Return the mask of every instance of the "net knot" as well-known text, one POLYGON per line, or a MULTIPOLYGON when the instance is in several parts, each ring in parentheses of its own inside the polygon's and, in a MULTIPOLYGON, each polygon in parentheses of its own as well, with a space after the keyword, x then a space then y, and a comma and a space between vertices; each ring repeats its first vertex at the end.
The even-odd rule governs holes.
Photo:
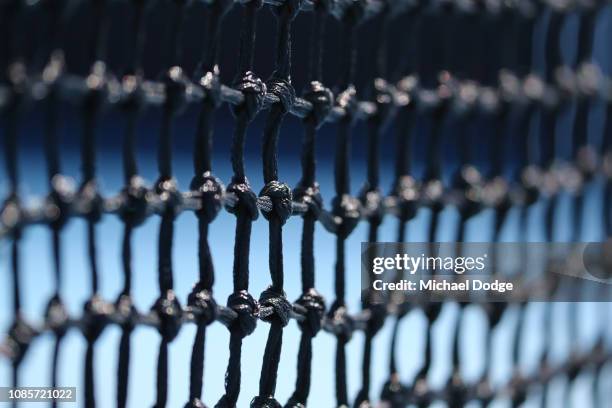
POLYGON ((250 408, 282 408, 282 405, 272 396, 258 396, 254 397, 250 404, 250 408))
POLYGON ((359 200, 361 203, 361 208, 366 212, 368 220, 372 223, 378 225, 381 223, 384 215, 383 197, 379 188, 372 188, 366 183, 359 196, 359 200))
POLYGON ((259 300, 259 305, 260 309, 269 308, 272 312, 264 316, 260 315, 260 318, 264 321, 271 323, 275 318, 283 327, 288 324, 290 317, 290 313, 292 310, 292 304, 288 301, 284 292, 280 292, 271 286, 261 293, 259 300))
POLYGON ((299 13, 302 5, 302 0, 284 0, 280 5, 270 8, 273 14, 278 18, 284 21, 291 21, 295 19, 299 13))
POLYGON ((427 206, 435 213, 442 211, 444 207, 443 199, 444 191, 444 186, 441 180, 437 178, 431 178, 423 183, 422 200, 425 204, 427 206))
POLYGON ((164 109, 166 109, 172 113, 175 113, 183 109, 187 105, 186 90, 189 82, 189 78, 184 73, 181 67, 177 66, 172 66, 162 74, 161 82, 163 82, 165 91, 165 102, 164 109))
POLYGON ((293 395, 284 406, 284 408, 306 408, 306 405, 303 403, 297 400, 295 396, 294 398, 293 395))
POLYGON ((205 289, 201 289, 196 286, 188 297, 188 304, 193 310, 198 325, 208 325, 215 321, 217 314, 217 305, 210 291, 205 289))
POLYGON ((346 307, 346 305, 337 301, 333 303, 333 304, 328 313, 328 320, 333 332, 339 340, 347 342, 351 339, 355 329, 355 320, 350 316, 346 307))
POLYGON ((476 398, 471 397, 478 400, 483 406, 487 406, 495 399, 495 395, 490 382, 485 374, 483 374, 478 382, 475 387, 477 389, 475 390, 476 398))
POLYGON ((236 408, 236 404, 235 401, 238 397, 234 398, 233 397, 234 401, 231 401, 232 397, 230 397, 226 394, 224 394, 217 403, 214 407, 215 408, 236 408))
POLYGON ((359 23, 362 19, 364 17, 365 11, 366 0, 356 0, 352 1, 339 1, 335 2, 337 14, 345 24, 351 25, 355 25, 359 23))
POLYGON ((264 186, 259 195, 262 198, 266 197, 272 202, 272 207, 269 212, 264 211, 263 216, 268 220, 270 220, 273 214, 280 220, 281 224, 285 223, 292 213, 292 192, 290 187, 285 183, 275 180, 273 180, 264 186))
POLYGON ((81 185, 78 196, 78 200, 79 206, 87 219, 92 222, 96 223, 100 221, 103 213, 103 199, 99 192, 97 182, 94 180, 89 180, 81 185))
POLYGON ((325 300, 314 288, 310 288, 307 292, 303 293, 297 300, 296 303, 306 309, 305 319, 298 324, 303 332, 308 333, 310 337, 314 337, 320 331, 325 310, 325 300))
POLYGON ((111 83, 113 83, 107 69, 106 64, 102 61, 96 61, 92 66, 89 74, 85 80, 85 83, 87 90, 82 101, 82 104, 85 110, 90 112, 94 112, 100 108, 108 98, 107 97, 110 90, 111 83))
POLYGON ((143 223, 147 217, 148 197, 148 191, 142 178, 138 176, 133 176, 124 188, 121 193, 124 203, 121 210, 120 217, 123 222, 128 223, 133 226, 139 225, 143 223))
POLYGON ((201 202, 201 207, 196 213, 198 217, 202 217, 209 223, 215 219, 222 206, 222 199, 224 192, 224 187, 220 180, 207 170, 202 175, 198 175, 193 178, 190 185, 190 189, 194 194, 201 202))
POLYGON ((256 313, 260 307, 257 302, 247 291, 243 290, 231 294, 228 298, 227 307, 237 313, 237 317, 231 324, 230 328, 233 332, 237 332, 243 338, 251 334, 255 329, 257 322, 257 318, 256 313))
POLYGON ((468 394, 468 390, 464 383, 458 370, 455 370, 452 374, 450 378, 446 387, 447 392, 448 396, 447 400, 449 408, 458 408, 463 407, 467 400, 468 394))
POLYGON ((159 319, 159 325, 158 330, 161 336, 168 342, 173 340, 178 334, 181 326, 182 312, 181 306, 173 290, 169 289, 164 291, 152 307, 152 309, 157 315, 159 319))
POLYGON ((296 96, 294 88, 291 83, 290 79, 284 78, 274 72, 271 77, 267 82, 267 88, 269 93, 277 97, 279 101, 283 106, 283 107, 286 112, 290 112, 295 102, 296 96))
POLYGON ((333 95, 330 89, 325 87, 320 81, 311 81, 309 87, 304 91, 303 98, 312 104, 313 108, 310 114, 305 120, 312 120, 317 128, 323 123, 333 107, 333 95))
POLYGON ((468 218, 478 213, 481 209, 482 187, 482 180, 480 172, 475 167, 470 165, 466 165, 460 171, 453 182, 453 186, 457 195, 456 204, 463 218, 468 218))
POLYGON ((311 185, 305 185, 301 180, 293 191, 293 196, 296 202, 300 202, 306 204, 311 212, 316 215, 320 213, 322 209, 323 205, 323 200, 320 193, 319 185, 316 181, 311 185))
POLYGON ((155 187, 155 191, 164 204, 165 211, 176 214, 178 213, 182 200, 181 194, 178 188, 176 179, 172 178, 162 177, 156 182, 155 187))
POLYGON ((500 215, 505 215, 511 209, 512 205, 510 194, 510 187, 507 181, 501 176, 495 176, 484 184, 482 193, 484 204, 492 207, 498 211, 500 215))
POLYGON ((116 313, 118 313, 122 320, 120 325, 125 329, 131 329, 135 327, 137 323, 138 314, 131 297, 126 293, 120 295, 115 304, 115 309, 116 313))
POLYGON ((68 313, 64 304, 58 296, 53 296, 50 300, 47 305, 45 316, 45 321, 49 328, 54 332, 57 337, 61 337, 66 333, 67 329, 68 317, 68 313))
POLYGON ((1 225, 8 227, 12 234, 11 236, 15 239, 19 239, 21 235, 21 231, 18 227, 22 220, 23 215, 22 210, 21 201, 17 194, 11 194, 4 202, 0 210, 0 221, 1 225))
POLYGON ((105 302, 99 294, 95 294, 84 304, 83 329, 83 335, 88 341, 93 343, 100 335, 109 322, 109 316, 112 311, 112 306, 105 302))
POLYGON ((53 229, 59 229, 63 227, 68 220, 70 207, 75 194, 73 181, 69 178, 61 175, 55 175, 51 181, 51 191, 48 196, 47 201, 55 215, 52 222, 50 224, 53 229))
POLYGON ((358 108, 358 103, 357 99, 356 90, 353 85, 349 85, 347 88, 337 94, 335 104, 346 112, 348 116, 352 118, 355 114, 358 108))
POLYGON ((188 402, 184 405, 184 408, 207 408, 207 406, 198 398, 194 398, 188 402))
POLYGON ((510 381, 510 388, 509 386, 510 393, 509 397, 512 402, 512 406, 515 407, 521 406, 527 399, 527 383, 525 379, 518 373, 514 373, 510 381))
POLYGON ((395 183, 392 194, 397 199, 398 209, 398 216, 401 220, 406 221, 414 218, 418 209, 417 203, 419 196, 419 189, 416 180, 410 176, 406 175, 398 178, 395 183))
POLYGON ((235 206, 226 206, 227 211, 233 214, 237 214, 238 210, 247 211, 252 221, 257 219, 259 215, 259 211, 257 205, 257 196, 251 189, 249 182, 246 178, 241 181, 232 181, 227 188, 227 192, 235 195, 238 199, 238 200, 235 206))
POLYGON ((211 104, 215 107, 219 107, 223 102, 221 98, 222 94, 221 89, 221 81, 219 75, 219 70, 218 65, 215 65, 212 71, 208 71, 203 74, 199 79, 198 83, 202 88, 205 92, 204 101, 211 104))
POLYGON ((409 397, 409 389, 402 384, 397 374, 393 374, 390 379, 385 383, 381 392, 381 402, 386 402, 390 408, 404 408, 408 406, 407 400, 409 397))
POLYGON ((121 104, 121 109, 122 107, 127 114, 134 114, 140 112, 146 105, 146 96, 142 84, 142 79, 139 75, 129 74, 123 77, 121 81, 121 89, 124 94, 121 104))
POLYGON ((542 184, 543 178, 542 171, 535 165, 529 165, 524 169, 520 175, 521 179, 523 198, 523 202, 525 206, 529 206, 535 203, 539 199, 540 195, 540 191, 538 187, 542 184))
POLYGON ((420 408, 424 408, 429 407, 434 398, 431 390, 427 380, 427 373, 421 370, 417 375, 412 388, 411 393, 414 397, 415 405, 420 408))
POLYGON ((323 12, 330 12, 332 8, 335 3, 335 0, 312 0, 313 5, 315 10, 323 12))
POLYGON ((7 103, 3 103, 3 109, 6 105, 12 109, 17 109, 27 103, 30 98, 27 91, 28 84, 27 67, 23 61, 13 61, 4 74, 2 78, 5 83, 10 84, 10 89, 7 93, 7 103))
POLYGON ((32 341, 36 335, 36 331, 24 320, 22 316, 18 315, 8 332, 5 344, 7 346, 8 354, 14 364, 19 364, 25 355, 32 341))
POLYGON ((359 222, 360 216, 360 205, 359 200, 354 197, 344 193, 343 195, 335 197, 332 201, 332 211, 334 215, 340 218, 340 224, 337 233, 340 236, 346 238, 352 232, 359 222))
POLYGON ((384 122, 391 114, 394 108, 394 87, 382 78, 375 78, 373 85, 373 97, 377 110, 374 119, 380 122, 384 122))
POLYGON ((372 299, 380 292, 373 292, 367 296, 363 303, 362 308, 369 312, 369 317, 367 320, 366 330, 366 334, 371 335, 375 335, 384 325, 387 315, 387 310, 386 305, 382 303, 382 299, 372 299))
POLYGON ((244 99, 242 104, 232 107, 232 112, 235 116, 239 116, 245 114, 248 120, 251 121, 263 107, 264 100, 267 92, 267 88, 265 83, 251 71, 248 71, 235 83, 234 88, 243 93, 244 99))

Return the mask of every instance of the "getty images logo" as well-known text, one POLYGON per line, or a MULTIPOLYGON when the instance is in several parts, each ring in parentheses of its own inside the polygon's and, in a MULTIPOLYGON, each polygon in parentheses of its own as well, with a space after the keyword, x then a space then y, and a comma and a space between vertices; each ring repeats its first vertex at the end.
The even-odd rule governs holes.
POLYGON ((487 253, 475 257, 471 256, 428 256, 421 254, 418 256, 414 256, 404 253, 399 253, 392 256, 381 257, 372 257, 372 271, 375 275, 379 275, 387 271, 404 271, 412 275, 418 271, 441 272, 446 272, 451 271, 457 274, 461 274, 472 271, 483 271, 486 267, 487 253))

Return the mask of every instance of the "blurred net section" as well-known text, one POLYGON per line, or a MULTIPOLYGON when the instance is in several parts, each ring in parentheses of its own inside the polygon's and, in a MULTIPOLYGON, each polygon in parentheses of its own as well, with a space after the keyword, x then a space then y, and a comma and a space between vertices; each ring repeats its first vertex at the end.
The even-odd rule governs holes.
MULTIPOLYGON (((612 81, 592 59, 595 25, 608 6, 602 1, 519 0, 515 1, 292 0, 208 1, 202 57, 194 75, 181 69, 181 28, 190 4, 183 0, 172 1, 166 21, 170 42, 158 55, 164 68, 159 81, 144 80, 142 61, 147 1, 129 0, 133 16, 125 41, 131 48, 120 77, 106 67, 109 0, 88 0, 93 32, 88 58, 89 74, 78 77, 65 69, 66 46, 59 35, 75 2, 2 0, 0 7, 0 109, 3 115, 3 146, 9 191, 0 213, 0 240, 10 245, 12 288, 3 288, 3 296, 13 295, 13 320, 0 352, 13 362, 13 385, 18 386, 20 364, 32 340, 47 330, 55 335, 51 385, 56 385, 62 339, 69 328, 78 328, 87 340, 83 406, 95 407, 94 345, 107 325, 117 325, 123 330, 119 348, 117 406, 127 405, 131 333, 138 324, 157 327, 161 338, 158 361, 156 408, 167 405, 168 347, 184 324, 196 324, 187 407, 202 407, 204 346, 207 326, 218 320, 231 331, 225 393, 215 407, 235 407, 241 389, 241 343, 255 330, 258 319, 270 324, 258 389, 250 407, 281 407, 274 397, 283 339, 283 328, 294 318, 302 329, 295 391, 284 407, 305 407, 311 384, 312 340, 321 329, 336 338, 336 406, 365 407, 379 405, 391 407, 427 406, 439 400, 454 408, 475 401, 486 407, 497 399, 505 399, 520 407, 532 390, 546 388, 553 378, 565 375, 568 396, 573 382, 585 369, 593 371, 592 403, 597 407, 609 406, 600 388, 606 364, 612 357, 603 332, 590 350, 572 352, 566 361, 552 362, 545 351, 536 375, 526 375, 519 363, 525 304, 519 306, 519 323, 514 330, 513 376, 506 385, 496 388, 489 383, 490 351, 480 381, 468 384, 461 376, 459 333, 466 303, 461 303, 454 336, 451 377, 441 390, 427 384, 432 359, 431 330, 441 311, 441 302, 416 306, 403 296, 363 304, 362 311, 348 312, 345 299, 345 241, 360 221, 369 223, 368 242, 377 242, 379 226, 386 215, 399 219, 397 241, 404 242, 406 225, 420 207, 430 207, 429 242, 436 242, 441 210, 454 205, 461 213, 455 240, 464 241, 465 222, 486 208, 495 211, 494 235, 483 239, 496 242, 512 208, 521 212, 521 231, 526 231, 529 208, 540 199, 546 202, 545 227, 548 241, 553 239, 554 215, 559 195, 571 194, 574 212, 571 222, 574 240, 579 242, 585 192, 591 184, 603 188, 602 223, 607 237, 611 236, 612 161, 611 132, 612 81), (20 308, 29 288, 20 286, 20 238, 32 224, 46 224, 52 233, 56 290, 41 324, 25 321, 20 308), (19 129, 25 107, 34 102, 45 104, 44 145, 50 192, 38 207, 26 207, 18 186, 29 182, 18 174, 19 129), (62 229, 72 216, 86 219, 92 293, 80 316, 69 316, 62 302, 62 229), (160 217, 158 249, 159 298, 148 312, 136 310, 131 299, 131 233, 149 216, 160 217), (96 182, 96 143, 101 108, 111 106, 125 115, 125 134, 122 146, 125 188, 113 197, 101 197, 96 182), (124 224, 122 255, 125 282, 120 296, 114 303, 99 297, 96 225, 104 214, 116 214, 124 224), (178 300, 173 291, 172 251, 174 220, 181 211, 192 211, 198 220, 200 276, 187 300, 178 300), (232 293, 225 307, 215 302, 213 261, 208 242, 208 228, 223 207, 236 216, 232 293), (400 320, 418 307, 428 320, 424 364, 412 384, 401 384, 396 344, 400 320), (186 104, 198 104, 199 113, 193 150, 193 176, 188 192, 178 191, 172 168, 172 122, 186 104), (63 174, 58 135, 58 103, 67 99, 78 105, 82 116, 81 139, 82 176, 77 190, 63 174), (149 105, 161 106, 158 152, 158 181, 147 187, 138 174, 135 146, 138 114, 149 105), (303 118, 302 179, 294 189, 278 180, 277 145, 283 119, 288 113, 303 118), (290 215, 303 217, 301 268, 303 293, 291 304, 284 291, 282 227, 290 215), (313 241, 316 222, 337 237, 335 268, 335 297, 328 307, 315 289, 313 241), (214 115, 224 102, 230 105, 235 121, 231 158, 233 176, 226 188, 214 175, 211 164, 214 115), (261 215, 269 224, 269 265, 271 284, 257 300, 248 292, 251 224, 261 215), (330 121, 337 127, 335 162, 335 198, 326 210, 316 181, 315 142, 318 129, 330 121), (238 75, 232 85, 221 84, 217 63, 222 20, 231 7, 242 8, 238 75), (291 84, 291 22, 301 12, 311 13, 308 85, 300 98, 291 84), (278 39, 273 73, 265 82, 253 70, 257 16, 262 7, 269 7, 275 15, 278 39), (263 141, 264 187, 258 194, 253 191, 245 173, 243 152, 248 127, 258 113, 266 115, 263 141), (352 130, 356 121, 367 122, 367 179, 358 196, 351 195, 349 166, 352 130), (387 318, 394 319, 388 379, 370 379, 372 342, 387 318), (338 78, 332 92, 323 82, 325 27, 331 14, 341 27, 338 78), (357 330, 365 333, 361 389, 355 397, 347 394, 346 345, 357 330), (380 136, 389 125, 396 136, 395 177, 389 195, 383 195, 379 176, 380 136), (355 90, 358 31, 365 20, 374 20, 375 34, 366 39, 371 52, 368 90, 359 93, 355 90), (35 64, 24 57, 19 36, 32 8, 48 20, 45 41, 37 45, 35 64), (405 38, 398 65, 387 68, 388 26, 393 18, 405 21, 405 38), (560 46, 564 22, 571 15, 579 18, 575 64, 565 65, 560 46), (425 173, 420 180, 413 176, 411 148, 417 120, 425 122, 425 173), (587 137, 589 110, 596 104, 606 104, 602 140, 594 142, 587 137), (443 127, 453 126, 458 167, 446 181, 443 127), (536 24, 544 19, 545 71, 536 75, 532 58, 536 24), (480 123, 488 142, 485 165, 474 155, 468 129, 480 123), (556 130, 558 116, 569 107, 576 109, 570 141, 559 140, 556 130), (372 381, 386 381, 381 397, 371 396, 370 385, 372 381), (484 39, 478 52, 472 44, 484 39), (537 131, 530 131, 537 115, 537 131)), ((482 304, 489 320, 488 339, 508 307, 504 303, 482 304)), ((539 406, 547 405, 545 391, 539 406)), ((549 337, 551 327, 541 327, 549 337)))

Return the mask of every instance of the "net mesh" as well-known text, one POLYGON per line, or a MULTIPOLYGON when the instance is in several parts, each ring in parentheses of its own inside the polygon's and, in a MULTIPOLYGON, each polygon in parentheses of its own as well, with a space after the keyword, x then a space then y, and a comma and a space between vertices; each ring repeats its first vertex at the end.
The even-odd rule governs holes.
MULTIPOLYGON (((486 208, 493 209, 496 218, 492 240, 496 242, 512 208, 521 212, 521 230, 525 232, 529 208, 540 199, 546 200, 545 238, 553 240, 554 214, 559 195, 568 191, 574 201, 573 234, 578 241, 585 192, 590 184, 603 180, 603 221, 608 238, 612 231, 610 212, 612 164, 610 117, 612 82, 593 61, 593 39, 597 18, 606 11, 606 3, 545 0, 497 2, 466 1, 340 0, 265 0, 276 18, 277 34, 275 70, 265 82, 253 72, 256 24, 263 0, 208 0, 204 51, 194 76, 181 69, 181 29, 187 1, 173 1, 167 20, 171 40, 160 81, 145 80, 141 72, 147 2, 129 1, 134 16, 127 41, 131 47, 123 76, 115 76, 104 63, 108 25, 107 0, 91 0, 94 39, 91 48, 91 70, 84 78, 65 70, 64 49, 57 31, 64 24, 66 2, 55 0, 28 1, 4 0, 0 8, 1 67, 0 108, 4 116, 4 150, 9 192, 0 214, 0 238, 11 246, 12 297, 14 321, 0 350, 13 364, 13 385, 19 385, 19 368, 31 342, 45 331, 55 335, 52 385, 56 386, 61 342, 69 328, 79 328, 87 342, 83 406, 95 407, 94 345, 108 324, 122 328, 118 359, 117 406, 127 406, 131 332, 140 324, 156 327, 161 338, 157 368, 156 407, 166 406, 168 377, 168 347, 184 324, 196 324, 187 407, 202 407, 205 331, 215 320, 230 329, 230 352, 224 392, 216 407, 235 407, 241 387, 241 350, 243 341, 255 330, 258 319, 270 324, 259 382, 259 395, 252 399, 251 408, 282 406, 274 399, 284 328, 294 318, 301 329, 296 388, 285 407, 305 407, 311 387, 312 340, 321 329, 336 337, 335 386, 336 406, 373 407, 370 389, 372 342, 386 320, 394 318, 388 377, 379 400, 388 407, 427 406, 438 400, 457 408, 475 400, 486 406, 499 397, 508 397, 513 407, 522 405, 529 391, 565 374, 571 382, 586 368, 595 370, 594 403, 606 407, 596 387, 610 356, 603 333, 590 350, 572 354, 565 360, 553 365, 545 352, 536 375, 527 375, 519 365, 520 338, 527 305, 521 305, 514 334, 513 376, 505 386, 492 387, 485 372, 480 381, 468 384, 462 378, 456 332, 451 377, 442 389, 433 389, 427 382, 432 360, 431 332, 442 308, 441 302, 415 306, 407 298, 391 298, 382 303, 365 300, 359 313, 348 313, 345 298, 345 242, 360 221, 369 223, 367 241, 376 242, 383 217, 392 216, 398 219, 397 242, 405 241, 406 225, 421 207, 430 208, 429 241, 435 243, 442 209, 455 205, 461 214, 455 240, 463 242, 466 221, 486 208), (51 230, 56 288, 41 326, 25 321, 21 300, 28 290, 20 285, 20 242, 23 232, 32 224, 44 224, 51 230), (19 113, 29 100, 46 102, 44 146, 50 192, 38 206, 25 206, 18 185, 29 180, 18 175, 19 113), (70 218, 86 219, 91 295, 79 317, 69 315, 61 298, 63 229, 70 218), (125 133, 122 149, 125 188, 113 197, 101 197, 96 178, 96 142, 101 108, 110 104, 125 114, 125 133), (159 298, 148 312, 135 309, 132 299, 132 232, 152 215, 160 218, 158 249, 159 298), (124 226, 122 249, 124 287, 115 303, 99 296, 96 226, 104 214, 117 214, 124 226), (174 221, 183 210, 195 213, 199 234, 199 277, 185 303, 174 295, 172 254, 174 221), (232 293, 223 307, 212 297, 215 277, 208 237, 209 226, 223 208, 236 216, 232 293), (59 100, 77 101, 82 117, 82 179, 76 191, 62 172, 58 133, 59 100), (179 191, 172 172, 172 121, 186 104, 198 104, 199 114, 193 152, 193 178, 187 192, 179 191), (423 365, 411 385, 400 382, 396 345, 401 319, 418 307, 428 319, 423 365), (148 187, 139 175, 136 157, 136 124, 143 107, 161 106, 158 152, 158 180, 148 187), (286 114, 303 119, 302 178, 295 188, 278 180, 277 141, 286 114), (328 306, 315 288, 313 240, 316 222, 336 236, 335 297, 328 306), (301 266, 302 294, 291 304, 284 291, 282 227, 290 216, 302 216, 301 266), (231 153, 233 176, 226 188, 213 172, 211 163, 214 114, 225 103, 230 105, 235 121, 231 153), (252 224, 261 214, 269 225, 269 267, 271 284, 256 300, 249 292, 249 256, 252 224), (336 194, 329 209, 325 208, 316 178, 315 141, 318 129, 330 121, 337 127, 334 175, 336 194), (48 17, 50 29, 41 51, 45 61, 39 70, 27 66, 15 39, 24 11, 34 8, 48 17), (231 86, 221 84, 217 62, 223 19, 232 6, 242 8, 237 78, 231 86), (300 12, 311 12, 308 85, 300 98, 291 83, 291 25, 300 12), (265 115, 262 153, 264 188, 254 193, 245 174, 244 153, 246 132, 257 114, 265 115), (358 196, 350 195, 350 138, 356 120, 367 125, 367 179, 358 196), (365 20, 373 20, 371 76, 366 93, 355 90, 357 33, 365 20), (333 92, 323 84, 323 52, 329 15, 340 26, 339 75, 333 92), (346 346, 356 331, 364 332, 362 385, 356 397, 347 395, 346 346), (390 124, 396 135, 395 174, 391 193, 383 195, 380 183, 380 136, 390 124), (476 121, 488 123, 493 138, 484 171, 469 150, 468 128, 476 121), (396 67, 387 67, 388 21, 403 18, 409 40, 396 67), (418 180, 412 174, 411 140, 417 120, 428 123, 424 176, 418 180), (579 18, 576 64, 564 65, 560 47, 564 21, 573 15, 579 18), (451 120, 457 140, 458 169, 448 182, 444 178, 443 125, 451 120), (562 156, 555 130, 558 116, 569 106, 576 106, 568 157, 562 156), (537 21, 549 19, 544 32, 546 69, 540 76, 532 72, 533 39, 537 21), (589 109, 597 103, 606 104, 602 142, 596 145, 587 139, 589 109), (467 43, 502 31, 487 47, 487 60, 469 54, 467 43), (513 126, 517 155, 510 160, 502 142, 513 126), (529 129, 536 114, 539 118, 536 141, 529 129)), ((502 303, 484 306, 489 324, 489 338, 508 307, 502 303)))

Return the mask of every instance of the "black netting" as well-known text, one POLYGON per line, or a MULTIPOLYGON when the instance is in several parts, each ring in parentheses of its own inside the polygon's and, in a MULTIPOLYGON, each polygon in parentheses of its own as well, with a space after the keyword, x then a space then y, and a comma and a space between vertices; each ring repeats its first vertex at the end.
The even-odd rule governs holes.
MULTIPOLYGON (((19 366, 32 340, 48 330, 55 335, 52 385, 56 385, 62 339, 69 328, 78 328, 87 340, 83 405, 95 407, 94 345, 107 325, 118 325, 122 331, 119 348, 117 406, 126 406, 132 330, 138 325, 156 326, 161 337, 157 368, 156 407, 166 406, 168 377, 168 347, 184 324, 196 324, 187 407, 202 407, 204 346, 207 326, 218 320, 230 329, 230 357, 226 373, 226 390, 216 407, 234 407, 241 389, 241 345, 261 320, 270 324, 260 377, 259 390, 250 407, 280 407, 274 398, 283 339, 283 328, 294 318, 301 330, 296 387, 286 407, 305 407, 311 386, 312 341, 321 329, 336 337, 336 406, 370 407, 372 342, 387 319, 394 319, 388 376, 380 399, 390 407, 427 406, 440 399, 455 408, 477 400, 484 406, 498 397, 509 397, 512 406, 520 406, 532 388, 546 387, 554 377, 564 375, 572 382, 583 369, 595 370, 597 379, 611 355, 602 337, 587 351, 555 363, 544 353, 537 376, 526 376, 518 364, 526 305, 522 305, 514 335, 513 378, 503 387, 491 387, 486 374, 492 362, 488 357, 481 381, 467 384, 461 376, 459 339, 462 311, 455 328, 451 375, 446 386, 434 390, 427 381, 432 361, 431 332, 441 310, 440 302, 416 306, 402 297, 379 302, 364 301, 361 313, 350 313, 345 302, 345 242, 360 221, 369 223, 367 241, 376 243, 383 216, 398 218, 397 242, 405 242, 406 226, 420 207, 430 208, 429 243, 437 242, 441 210, 453 204, 461 213, 455 241, 463 242, 466 222, 487 208, 495 213, 494 243, 513 208, 521 212, 520 231, 526 231, 530 207, 541 198, 546 202, 545 228, 548 241, 553 239, 554 216, 561 193, 569 193, 574 204, 573 239, 579 241, 584 199, 590 184, 604 181, 602 222, 609 238, 612 233, 610 213, 612 189, 611 117, 612 81, 593 60, 594 31, 598 17, 607 15, 605 2, 541 0, 509 1, 277 0, 207 1, 203 50, 194 75, 181 68, 182 25, 190 3, 180 0, 168 2, 164 18, 169 34, 167 44, 158 51, 163 73, 156 81, 143 78, 143 61, 148 3, 138 0, 128 2, 130 16, 125 43, 129 49, 119 77, 107 63, 110 1, 92 0, 88 7, 92 24, 86 75, 76 75, 65 68, 71 46, 57 33, 69 24, 71 3, 58 0, 25 1, 5 0, 0 5, 0 107, 4 122, 4 150, 9 192, 0 213, 0 240, 9 243, 13 286, 2 291, 13 293, 13 323, 0 351, 13 362, 13 385, 19 385, 19 366), (45 224, 51 230, 56 288, 42 326, 24 320, 21 308, 27 289, 20 286, 20 242, 23 232, 32 224, 45 224), (18 154, 23 107, 33 101, 44 105, 44 146, 50 194, 37 206, 24 206, 19 186, 29 181, 18 174, 18 154), (68 316, 62 301, 62 229, 73 216, 86 219, 91 295, 80 317, 68 316), (131 299, 132 232, 150 216, 160 216, 158 255, 159 298, 148 312, 136 310, 131 299), (124 115, 123 162, 125 188, 114 197, 101 197, 96 179, 96 147, 101 109, 110 106, 124 115), (122 248, 124 287, 115 303, 99 297, 96 226, 104 214, 117 214, 125 228, 122 248), (199 233, 199 277, 186 301, 177 299, 173 290, 172 250, 175 218, 182 211, 194 211, 199 233), (233 293, 222 307, 213 297, 215 275, 208 239, 209 226, 223 208, 236 216, 233 270, 233 293), (396 345, 401 319, 414 309, 421 309, 428 321, 424 363, 411 385, 401 383, 396 345), (173 120, 188 103, 198 105, 198 117, 193 154, 193 178, 187 192, 178 191, 172 168, 173 120), (82 177, 76 192, 63 174, 58 135, 59 102, 68 99, 80 109, 82 177), (136 158, 136 124, 141 111, 152 104, 160 107, 158 178, 153 187, 143 184, 136 158), (302 178, 294 189, 278 180, 277 147, 283 118, 291 114, 303 119, 302 178), (313 240, 316 222, 336 236, 335 297, 327 306, 315 287, 313 240), (301 268, 302 294, 291 304, 284 290, 282 227, 290 216, 302 216, 301 268), (318 129, 329 122, 336 123, 335 193, 330 210, 325 208, 316 178, 315 143, 318 129), (214 175, 211 162, 215 112, 225 103, 230 105, 235 121, 231 152, 233 176, 227 187, 214 175), (269 225, 269 267, 271 284, 257 299, 248 292, 251 225, 260 215, 269 225), (217 59, 224 17, 232 7, 242 8, 237 76, 231 86, 221 83, 217 59), (273 74, 265 81, 257 76, 253 66, 258 13, 263 6, 271 8, 276 21, 277 39, 273 74), (306 91, 299 97, 291 82, 292 22, 301 11, 311 13, 306 91), (262 158, 265 184, 260 193, 253 192, 245 173, 244 146, 250 124, 261 111, 265 112, 262 158), (367 180, 356 197, 350 191, 351 134, 356 121, 364 121, 367 134, 367 180), (357 330, 365 334, 360 391, 353 397, 347 391, 346 346, 357 330), (389 126, 396 136, 394 178, 389 195, 383 195, 380 177, 380 137, 389 126), (325 27, 339 24, 338 79, 332 91, 323 83, 324 49, 328 43, 325 27), (44 40, 36 48, 36 58, 22 54, 24 37, 16 34, 32 14, 44 13, 48 26, 44 40), (575 63, 565 66, 560 47, 564 23, 569 17, 579 19, 575 63), (416 121, 425 123, 427 145, 423 152, 424 176, 414 178, 411 148, 416 121), (454 154, 459 166, 447 181, 445 176, 442 129, 451 125, 458 141, 454 154), (477 122, 485 128, 490 139, 485 166, 472 150, 468 128, 477 122), (596 104, 606 104, 601 144, 587 139, 589 110, 596 104), (386 55, 391 40, 390 21, 403 21, 405 37, 399 57, 386 55), (560 141, 556 131, 559 115, 572 105, 575 111, 570 141, 560 141), (368 59, 366 88, 357 92, 356 53, 365 41, 368 59), (545 41, 545 72, 534 74, 533 37, 545 41), (509 133, 517 154, 511 161, 505 149, 509 133), (372 29, 366 41, 358 35, 365 21, 372 29), (536 33, 536 25, 546 20, 544 33, 536 33)), ((507 308, 501 303, 486 306, 489 339, 507 308)), ((593 387, 593 403, 603 407, 609 402, 598 400, 598 387, 593 387)))

